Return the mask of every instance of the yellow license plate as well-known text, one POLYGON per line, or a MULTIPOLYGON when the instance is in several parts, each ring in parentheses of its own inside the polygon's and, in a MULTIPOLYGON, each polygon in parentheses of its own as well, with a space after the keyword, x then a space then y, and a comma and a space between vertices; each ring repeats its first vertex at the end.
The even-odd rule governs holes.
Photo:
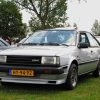
POLYGON ((32 70, 12 70, 10 71, 11 75, 18 76, 34 76, 34 71, 32 70))

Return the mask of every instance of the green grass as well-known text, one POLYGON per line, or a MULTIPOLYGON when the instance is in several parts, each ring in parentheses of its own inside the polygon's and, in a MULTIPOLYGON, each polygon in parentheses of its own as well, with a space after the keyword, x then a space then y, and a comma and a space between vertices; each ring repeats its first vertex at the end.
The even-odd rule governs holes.
POLYGON ((33 85, 17 84, 9 84, 5 86, 0 85, 0 100, 100 100, 100 78, 94 78, 89 75, 84 78, 84 77, 80 79, 78 85, 75 89, 71 91, 62 89, 62 88, 58 86, 59 87, 55 86, 51 86, 45 85, 47 86, 39 85, 33 85))

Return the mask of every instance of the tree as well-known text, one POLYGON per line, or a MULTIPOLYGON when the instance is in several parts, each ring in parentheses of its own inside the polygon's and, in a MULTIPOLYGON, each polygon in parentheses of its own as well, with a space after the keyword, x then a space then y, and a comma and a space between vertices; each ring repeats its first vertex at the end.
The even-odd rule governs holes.
POLYGON ((29 26, 30 28, 33 32, 37 30, 43 29, 40 21, 37 17, 31 17, 31 20, 29 22, 29 26))
POLYGON ((78 0, 80 3, 82 1, 87 2, 87 0, 78 0))
POLYGON ((74 26, 77 30, 78 28, 78 27, 76 23, 73 23, 73 28, 74 26))
POLYGON ((15 4, 13 2, 9 1, 5 0, 7 1, 3 0, 0 0, 0 36, 3 37, 8 37, 12 38, 15 37, 19 37, 20 38, 24 36, 25 28, 25 26, 22 22, 22 16, 19 11, 19 10, 15 4))
POLYGON ((94 35, 99 35, 100 37, 100 22, 97 20, 96 19, 91 30, 92 31, 94 35))
POLYGON ((71 27, 71 24, 70 23, 66 23, 66 27, 71 27))
POLYGON ((33 27, 32 30, 43 29, 55 27, 64 26, 64 24, 67 18, 66 15, 67 5, 67 1, 65 0, 12 0, 16 2, 15 3, 21 7, 26 9, 32 13, 33 13, 33 15, 29 23, 30 23, 30 26, 33 27))

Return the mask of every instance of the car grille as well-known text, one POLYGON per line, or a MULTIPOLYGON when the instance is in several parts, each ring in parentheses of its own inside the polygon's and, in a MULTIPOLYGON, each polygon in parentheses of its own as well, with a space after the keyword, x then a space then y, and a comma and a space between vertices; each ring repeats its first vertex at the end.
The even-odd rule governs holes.
POLYGON ((37 56, 7 56, 7 60, 6 64, 9 65, 24 65, 26 66, 29 65, 27 66, 32 65, 40 65, 41 63, 41 58, 43 57, 37 56))

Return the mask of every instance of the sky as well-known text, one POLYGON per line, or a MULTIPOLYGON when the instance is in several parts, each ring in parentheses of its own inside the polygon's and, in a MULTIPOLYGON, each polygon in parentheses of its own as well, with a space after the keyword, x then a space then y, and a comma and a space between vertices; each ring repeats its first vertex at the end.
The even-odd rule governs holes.
POLYGON ((68 22, 72 24, 73 23, 77 23, 78 27, 81 29, 91 31, 92 26, 96 18, 97 19, 100 21, 100 10, 99 12, 100 8, 100 0, 87 0, 87 2, 82 1, 81 3, 77 2, 77 0, 69 0, 68 5, 68 10, 67 14, 69 18, 68 21, 68 22))
MULTIPOLYGON (((84 30, 91 31, 92 26, 96 18, 97 19, 100 21, 100 10, 99 12, 100 8, 100 0, 87 0, 87 2, 83 1, 82 0, 80 4, 77 0, 68 0, 68 11, 67 9, 68 22, 72 25, 74 24, 72 23, 77 23, 77 24, 79 28, 80 29, 84 30)), ((28 23, 29 19, 30 19, 31 15, 24 10, 22 12, 23 21, 24 23, 28 23)))

